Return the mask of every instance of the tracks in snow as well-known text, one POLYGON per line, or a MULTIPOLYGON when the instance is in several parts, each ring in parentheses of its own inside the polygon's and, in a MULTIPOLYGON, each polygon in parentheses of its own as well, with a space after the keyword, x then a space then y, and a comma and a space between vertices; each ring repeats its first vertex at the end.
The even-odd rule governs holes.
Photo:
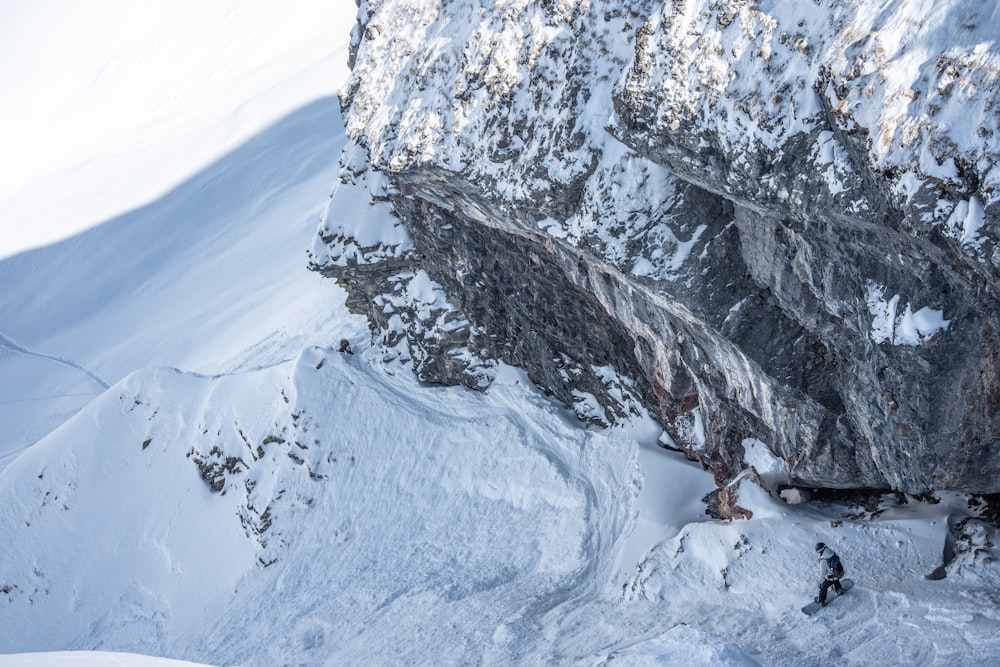
POLYGON ((72 360, 67 358, 35 351, 28 348, 18 343, 12 339, 0 333, 0 348, 5 348, 26 355, 55 362, 81 372, 88 376, 91 380, 103 389, 108 389, 110 385, 99 376, 91 371, 72 360))

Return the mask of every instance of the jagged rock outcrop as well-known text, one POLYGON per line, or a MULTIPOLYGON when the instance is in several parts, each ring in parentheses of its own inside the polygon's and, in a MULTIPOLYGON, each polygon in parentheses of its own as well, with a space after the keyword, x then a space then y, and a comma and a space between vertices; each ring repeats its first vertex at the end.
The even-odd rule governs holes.
POLYGON ((646 405, 678 446, 714 469, 720 484, 733 480, 743 465, 742 439, 757 437, 785 460, 794 483, 835 488, 890 488, 915 493, 937 488, 1000 492, 998 333, 1000 178, 1000 58, 992 37, 999 21, 988 8, 947 1, 919 18, 906 3, 800 3, 767 9, 747 1, 506 3, 461 6, 439 1, 361 1, 351 57, 353 75, 342 93, 345 124, 354 144, 342 157, 344 179, 365 180, 406 226, 362 231, 331 205, 313 251, 313 266, 348 287, 351 307, 367 313, 384 345, 429 381, 488 386, 495 359, 523 366, 535 381, 594 421, 605 424, 646 405))

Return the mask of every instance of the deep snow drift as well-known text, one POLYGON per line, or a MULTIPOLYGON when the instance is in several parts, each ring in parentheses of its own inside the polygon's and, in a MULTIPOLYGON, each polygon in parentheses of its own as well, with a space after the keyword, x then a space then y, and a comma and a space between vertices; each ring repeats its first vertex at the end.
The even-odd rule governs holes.
MULTIPOLYGON (((938 581, 924 578, 941 565, 947 527, 969 512, 964 498, 862 509, 832 502, 790 506, 744 482, 740 500, 755 512, 751 521, 726 523, 707 517, 701 498, 712 489, 711 476, 654 444, 659 434, 645 418, 611 431, 589 430, 529 385, 518 370, 500 367, 489 393, 419 386, 404 365, 382 363, 383 349, 367 343, 365 323, 347 313, 340 289, 305 270, 305 253, 320 222, 345 140, 333 99, 352 10, 231 2, 213 20, 180 3, 156 46, 161 61, 203 62, 196 76, 230 81, 191 92, 204 114, 127 115, 136 130, 110 122, 127 147, 151 146, 146 158, 103 141, 81 143, 71 164, 43 159, 37 143, 24 148, 25 188, 4 196, 12 227, 52 218, 34 242, 5 235, 0 259, 0 420, 0 530, 7 546, 0 567, 0 652, 118 650, 221 665, 326 664, 984 664, 1000 656, 997 573, 982 533, 938 581), (820 538, 838 549, 857 588, 812 619, 798 611, 813 594, 817 570, 811 545, 820 538), (227 31, 240 12, 257 30, 238 63, 259 50, 268 66, 227 68, 232 53, 212 62, 212 48, 246 39, 246 25, 227 31), (145 194, 110 204, 92 185, 141 182, 145 194), (355 342, 354 356, 332 351, 341 336, 355 342), (219 127, 240 128, 232 144, 219 140, 219 127), (59 192, 50 209, 42 192, 59 192)), ((47 34, 146 34, 138 16, 116 5, 53 19, 54 4, 35 3, 4 11, 4 36, 17 19, 60 27, 47 34)), ((93 104, 86 117, 111 119, 116 91, 170 88, 147 69, 105 67, 105 77, 41 86, 93 104)), ((0 665, 162 665, 137 655, 72 654, 0 655, 0 665)), ((336 187, 328 216, 351 210, 367 225, 392 225, 362 185, 336 187)), ((781 481, 781 465, 748 441, 748 456, 768 484, 781 481)), ((0 121, 6 132, 32 115, 16 104, 0 121)), ((2 69, 33 51, 8 40, 2 69)), ((66 155, 55 138, 45 155, 66 155)))

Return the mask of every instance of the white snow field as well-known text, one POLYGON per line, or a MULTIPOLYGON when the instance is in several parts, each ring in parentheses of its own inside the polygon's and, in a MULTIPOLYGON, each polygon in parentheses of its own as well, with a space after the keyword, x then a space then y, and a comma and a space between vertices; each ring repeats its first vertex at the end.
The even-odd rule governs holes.
MULTIPOLYGON (((874 511, 821 502, 789 505, 744 481, 740 501, 754 512, 752 520, 728 523, 706 517, 701 498, 714 487, 710 474, 654 445, 659 433, 647 418, 613 430, 589 430, 534 389, 517 369, 501 368, 489 392, 419 386, 404 366, 383 364, 362 320, 346 312, 342 290, 306 270, 306 253, 323 216, 351 212, 373 227, 393 224, 362 187, 335 186, 344 133, 333 94, 344 77, 353 2, 55 2, 0 2, 0 130, 6 156, 0 198, 0 566, 0 665, 167 667, 183 660, 216 665, 1000 665, 1000 568, 972 550, 957 558, 940 580, 926 578, 941 565, 949 526, 970 513, 965 498, 944 495, 938 504, 886 504, 874 511), (857 587, 811 618, 799 610, 815 593, 817 539, 838 550, 857 587), (333 352, 341 337, 352 339, 356 355, 333 352)), ((747 456, 771 487, 781 481, 781 464, 751 440, 747 456)))
POLYGON ((50 667, 54 666, 65 667, 206 667, 198 663, 146 656, 136 654, 118 653, 99 651, 88 652, 53 652, 0 655, 0 665, 8 665, 12 667, 50 667))
POLYGON ((332 339, 331 330, 364 331, 363 323, 345 324, 339 289, 306 270, 305 256, 331 186, 336 182, 336 159, 344 140, 334 92, 347 73, 346 48, 355 8, 318 0, 293 7, 271 2, 161 2, 137 4, 124 0, 104 0, 88 4, 42 1, 0 4, 0 82, 6 95, 0 118, 0 144, 5 145, 0 214, 0 367, 0 460, 42 436, 92 398, 139 366, 162 364, 205 372, 227 371, 240 364, 267 364, 289 358, 305 343, 332 339))

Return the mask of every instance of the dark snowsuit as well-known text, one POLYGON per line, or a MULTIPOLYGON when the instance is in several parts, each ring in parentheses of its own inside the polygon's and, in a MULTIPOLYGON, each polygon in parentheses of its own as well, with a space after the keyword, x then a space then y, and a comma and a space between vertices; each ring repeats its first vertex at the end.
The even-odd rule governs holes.
POLYGON ((819 558, 821 570, 822 580, 819 585, 819 594, 815 601, 825 604, 829 588, 832 586, 839 596, 843 591, 840 579, 843 575, 843 569, 841 565, 838 572, 831 564, 831 560, 836 560, 839 564, 839 558, 832 549, 824 546, 819 553, 819 558))

